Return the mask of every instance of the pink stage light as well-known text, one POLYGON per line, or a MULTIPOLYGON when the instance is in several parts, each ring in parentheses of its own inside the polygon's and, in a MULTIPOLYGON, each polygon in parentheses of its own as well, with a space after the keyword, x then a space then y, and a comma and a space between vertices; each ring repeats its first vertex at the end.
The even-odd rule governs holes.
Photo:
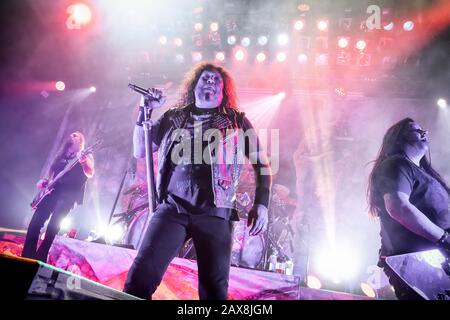
POLYGON ((286 54, 283 52, 279 52, 276 56, 277 61, 280 62, 284 62, 286 59, 286 54))
POLYGON ((245 56, 245 52, 241 49, 238 49, 235 53, 235 58, 237 61, 241 61, 244 60, 245 56))
POLYGON ((57 81, 55 84, 55 86, 56 90, 61 91, 65 90, 65 83, 62 81, 57 81))
POLYGON ((217 52, 215 56, 215 57, 217 61, 221 61, 221 62, 225 60, 225 54, 222 52, 217 52))
POLYGON ((67 29, 79 29, 84 26, 90 23, 92 19, 92 12, 90 8, 86 4, 82 3, 75 3, 77 4, 72 4, 67 7, 66 12, 69 16, 66 22, 67 29))
POLYGON ((342 38, 339 38, 338 42, 338 46, 341 48, 346 48, 348 46, 349 42, 347 38, 344 37, 340 37, 342 38))
POLYGON ((367 45, 366 41, 362 40, 358 40, 360 41, 357 41, 356 46, 357 49, 361 51, 365 49, 367 45))
POLYGON ((259 52, 256 56, 256 61, 259 63, 261 63, 265 61, 266 60, 266 56, 264 52, 259 52))
POLYGON ((328 28, 328 21, 326 20, 319 20, 317 24, 317 26, 318 30, 322 31, 326 31, 328 28))

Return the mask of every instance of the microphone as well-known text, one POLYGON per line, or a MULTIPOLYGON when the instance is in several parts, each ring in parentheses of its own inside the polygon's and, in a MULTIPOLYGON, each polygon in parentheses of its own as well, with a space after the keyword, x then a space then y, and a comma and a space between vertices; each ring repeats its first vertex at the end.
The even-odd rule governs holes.
POLYGON ((150 95, 148 90, 133 84, 129 83, 128 86, 128 87, 134 91, 146 96, 150 95))

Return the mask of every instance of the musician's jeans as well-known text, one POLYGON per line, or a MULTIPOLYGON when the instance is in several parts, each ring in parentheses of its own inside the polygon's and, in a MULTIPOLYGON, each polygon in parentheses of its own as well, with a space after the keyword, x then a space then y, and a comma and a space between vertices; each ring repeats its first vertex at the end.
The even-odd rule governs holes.
POLYGON ((202 215, 190 215, 178 213, 173 207, 163 204, 156 209, 146 232, 139 251, 129 272, 124 291, 130 294, 146 299, 151 297, 158 287, 169 264, 178 252, 185 241, 192 237, 197 256, 199 287, 199 298, 203 300, 225 300, 227 297, 232 238, 232 222, 219 217, 202 215))
POLYGON ((29 225, 23 250, 21 255, 24 257, 35 259, 46 262, 48 253, 56 235, 59 231, 61 222, 67 215, 73 206, 73 202, 69 202, 60 197, 56 194, 50 194, 42 201, 34 213, 29 225), (44 225, 46 221, 51 216, 45 233, 45 237, 38 249, 37 246, 39 238, 40 230, 44 225))

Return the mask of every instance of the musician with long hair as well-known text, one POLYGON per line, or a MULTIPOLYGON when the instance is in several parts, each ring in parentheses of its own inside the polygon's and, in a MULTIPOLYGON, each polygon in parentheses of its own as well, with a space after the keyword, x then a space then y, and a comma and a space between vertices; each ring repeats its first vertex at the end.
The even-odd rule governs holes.
MULTIPOLYGON (((156 190, 157 207, 150 222, 135 260, 129 272, 124 290, 128 293, 147 299, 155 292, 170 262, 179 251, 185 240, 192 237, 197 257, 200 299, 226 299, 227 295, 231 253, 233 222, 239 220, 236 208, 236 192, 242 166, 240 154, 254 160, 252 163, 256 178, 256 191, 254 204, 248 215, 249 234, 257 236, 267 228, 268 218, 268 206, 271 183, 271 169, 255 134, 247 134, 245 147, 241 148, 238 144, 239 137, 237 132, 253 132, 251 122, 238 110, 234 81, 226 69, 211 63, 199 63, 186 74, 182 87, 181 99, 177 106, 164 113, 152 126, 153 150, 158 150, 158 172, 156 190), (223 149, 225 145, 231 147, 223 149)), ((136 158, 145 158, 145 143, 141 117, 139 117, 134 130, 134 154, 136 158)), ((161 90, 149 89, 148 103, 151 108, 159 108, 166 100, 161 90)))
POLYGON ((61 222, 76 204, 81 205, 83 202, 86 180, 94 175, 94 159, 91 153, 86 154, 82 152, 85 148, 85 140, 84 135, 77 131, 70 134, 60 149, 53 161, 47 176, 38 181, 37 188, 42 191, 38 196, 38 204, 29 225, 23 250, 22 255, 24 257, 40 260, 46 262, 48 253, 56 235, 59 231, 61 222), (50 216, 46 230, 44 239, 37 249, 40 231, 50 216), (52 186, 52 191, 46 195, 46 189, 49 183, 59 175, 63 170, 67 170, 52 186))
POLYGON ((381 231, 381 244, 379 266, 383 268, 395 290, 396 296, 400 299, 420 299, 419 295, 401 281, 385 262, 385 257, 438 248, 446 252, 450 249, 450 237, 448 231, 450 227, 449 197, 450 190, 446 183, 439 173, 434 170, 427 154, 429 150, 428 132, 411 118, 405 118, 389 128, 384 137, 378 156, 374 162, 374 166, 369 178, 368 190, 368 197, 369 209, 372 216, 380 219, 381 231))

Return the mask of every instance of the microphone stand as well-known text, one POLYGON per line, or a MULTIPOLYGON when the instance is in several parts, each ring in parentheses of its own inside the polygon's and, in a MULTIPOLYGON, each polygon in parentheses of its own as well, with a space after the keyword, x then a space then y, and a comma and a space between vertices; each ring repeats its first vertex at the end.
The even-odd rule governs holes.
POLYGON ((147 172, 147 181, 149 212, 141 233, 139 237, 137 248, 141 246, 142 237, 147 228, 156 206, 155 188, 155 184, 153 164, 152 132, 152 128, 150 120, 153 109, 149 107, 148 100, 146 98, 144 106, 144 120, 143 125, 145 141, 146 166, 147 172))

